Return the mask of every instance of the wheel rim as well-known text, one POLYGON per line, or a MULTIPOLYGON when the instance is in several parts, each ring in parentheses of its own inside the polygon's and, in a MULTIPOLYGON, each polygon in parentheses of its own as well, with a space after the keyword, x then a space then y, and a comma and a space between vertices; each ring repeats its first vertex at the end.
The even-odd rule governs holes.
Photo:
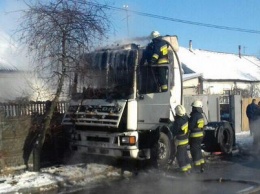
POLYGON ((163 142, 159 142, 159 154, 158 155, 159 159, 163 159, 166 158, 167 155, 166 146, 163 142))

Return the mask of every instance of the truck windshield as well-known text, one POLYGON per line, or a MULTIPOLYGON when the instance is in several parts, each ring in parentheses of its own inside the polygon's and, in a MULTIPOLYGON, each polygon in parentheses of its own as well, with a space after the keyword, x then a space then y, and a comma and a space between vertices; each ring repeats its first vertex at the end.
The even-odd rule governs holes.
POLYGON ((137 50, 115 50, 111 51, 106 51, 96 52, 89 54, 85 55, 80 66, 80 70, 78 73, 78 79, 77 90, 82 93, 84 98, 93 99, 126 99, 130 98, 133 93, 133 88, 134 70, 137 54, 137 50))

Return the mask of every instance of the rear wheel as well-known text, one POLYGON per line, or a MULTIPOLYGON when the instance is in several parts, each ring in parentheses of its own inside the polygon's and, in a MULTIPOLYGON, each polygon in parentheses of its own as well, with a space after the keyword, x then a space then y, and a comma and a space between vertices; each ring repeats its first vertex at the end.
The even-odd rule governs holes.
POLYGON ((226 153, 224 154, 229 154, 231 153, 233 148, 234 138, 233 138, 234 136, 232 128, 228 125, 229 126, 220 126, 218 130, 218 141, 221 152, 226 153))

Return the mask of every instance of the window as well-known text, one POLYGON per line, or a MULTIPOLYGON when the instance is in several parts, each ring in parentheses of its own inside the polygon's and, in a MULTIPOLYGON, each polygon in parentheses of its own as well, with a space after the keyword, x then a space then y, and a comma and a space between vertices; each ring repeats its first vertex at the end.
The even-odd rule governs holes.
POLYGON ((140 94, 157 93, 164 92, 168 91, 168 71, 169 71, 167 66, 161 66, 155 65, 157 66, 142 66, 140 67, 139 76, 139 87, 138 85, 139 92, 140 94))

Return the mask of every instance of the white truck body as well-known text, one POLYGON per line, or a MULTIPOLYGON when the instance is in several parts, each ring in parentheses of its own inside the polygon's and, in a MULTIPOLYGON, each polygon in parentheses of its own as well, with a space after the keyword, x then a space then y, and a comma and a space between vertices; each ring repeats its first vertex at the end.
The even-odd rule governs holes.
POLYGON ((158 157, 162 164, 167 163, 174 151, 172 147, 172 136, 170 128, 171 123, 174 119, 173 114, 174 107, 178 104, 182 104, 182 72, 177 53, 178 49, 178 40, 176 36, 167 36, 163 38, 169 43, 169 53, 170 63, 162 65, 150 65, 138 66, 144 49, 133 44, 126 47, 119 47, 115 49, 106 49, 98 51, 92 53, 82 60, 81 69, 76 73, 77 77, 75 84, 76 92, 71 99, 68 111, 65 113, 62 124, 71 129, 71 146, 80 151, 90 154, 109 156, 120 158, 150 159, 153 148, 159 143, 159 152, 158 157), (167 82, 168 87, 167 91, 161 92, 158 88, 158 68, 163 68, 164 75, 167 82))

